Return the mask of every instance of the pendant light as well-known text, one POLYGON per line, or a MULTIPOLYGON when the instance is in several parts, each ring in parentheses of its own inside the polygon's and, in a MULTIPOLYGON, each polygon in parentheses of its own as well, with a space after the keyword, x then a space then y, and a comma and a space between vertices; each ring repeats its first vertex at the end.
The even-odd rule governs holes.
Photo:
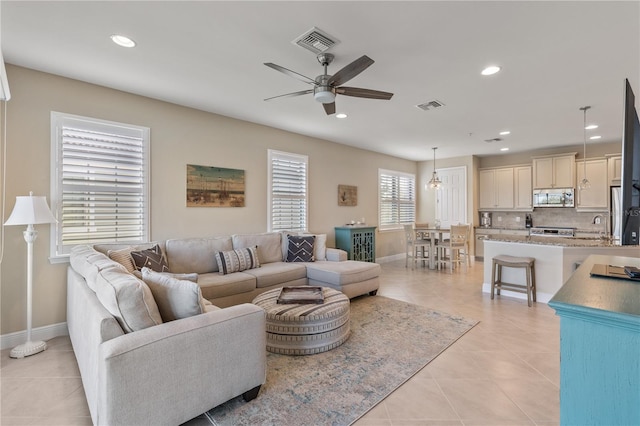
POLYGON ((583 177, 579 184, 579 189, 584 190, 589 189, 591 185, 587 178, 586 169, 586 116, 587 110, 591 108, 590 106, 586 106, 579 108, 583 113, 583 172, 583 177))
POLYGON ((437 147, 433 147, 433 171, 432 176, 428 183, 425 185, 426 189, 438 189, 441 187, 442 183, 440 179, 438 177, 436 172, 435 153, 437 149, 437 147))

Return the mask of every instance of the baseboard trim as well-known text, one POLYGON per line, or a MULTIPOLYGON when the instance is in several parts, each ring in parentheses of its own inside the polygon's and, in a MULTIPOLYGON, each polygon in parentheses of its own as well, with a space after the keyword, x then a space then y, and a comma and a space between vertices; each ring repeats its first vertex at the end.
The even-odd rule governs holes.
MULTIPOLYGON (((40 327, 32 329, 32 340, 36 341, 41 340, 45 341, 55 337, 69 335, 66 322, 61 323, 40 327)), ((27 333, 25 330, 17 332, 1 335, 0 336, 0 349, 2 350, 12 348, 25 342, 27 337, 27 333)))
MULTIPOLYGON (((527 295, 524 293, 515 292, 505 289, 501 289, 501 296, 505 296, 520 299, 527 300, 527 295)), ((548 303, 553 296, 553 294, 545 293, 537 291, 536 296, 537 302, 548 303)), ((491 283, 483 283, 482 292, 489 294, 491 293, 491 283)))
POLYGON ((406 254, 402 253, 399 254, 376 258, 376 263, 387 263, 395 261, 404 259, 406 256, 406 254))

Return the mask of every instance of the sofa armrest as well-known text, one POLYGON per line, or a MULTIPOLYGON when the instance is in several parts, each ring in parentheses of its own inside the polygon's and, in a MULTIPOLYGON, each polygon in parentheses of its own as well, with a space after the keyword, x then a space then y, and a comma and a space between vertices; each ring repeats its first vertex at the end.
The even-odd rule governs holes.
POLYGON ((348 256, 347 252, 341 249, 333 248, 327 248, 326 251, 326 257, 327 261, 344 261, 348 260, 348 256))
POLYGON ((214 407, 264 383, 266 376, 266 336, 265 313, 263 309, 251 304, 242 304, 140 330, 105 342, 100 347, 101 362, 99 376, 98 424, 119 425, 130 424, 180 424, 214 407))

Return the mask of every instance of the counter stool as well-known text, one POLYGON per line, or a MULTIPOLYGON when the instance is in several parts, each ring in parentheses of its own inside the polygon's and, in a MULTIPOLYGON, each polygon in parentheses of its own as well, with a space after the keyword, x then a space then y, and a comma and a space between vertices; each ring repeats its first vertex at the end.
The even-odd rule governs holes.
POLYGON ((532 301, 536 301, 535 269, 534 266, 535 258, 529 257, 517 257, 506 255, 499 255, 492 258, 491 298, 494 299, 494 289, 499 296, 502 288, 527 294, 528 307, 532 307, 532 301), (526 268, 526 277, 525 284, 518 284, 502 282, 502 267, 517 268, 526 268))

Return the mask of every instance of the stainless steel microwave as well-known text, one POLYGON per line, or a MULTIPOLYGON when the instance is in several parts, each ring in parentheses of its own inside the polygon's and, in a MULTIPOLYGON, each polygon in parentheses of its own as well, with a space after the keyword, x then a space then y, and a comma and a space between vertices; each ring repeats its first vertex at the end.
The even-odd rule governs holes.
POLYGON ((533 191, 533 207, 574 207, 574 188, 554 188, 552 189, 537 189, 533 191))

